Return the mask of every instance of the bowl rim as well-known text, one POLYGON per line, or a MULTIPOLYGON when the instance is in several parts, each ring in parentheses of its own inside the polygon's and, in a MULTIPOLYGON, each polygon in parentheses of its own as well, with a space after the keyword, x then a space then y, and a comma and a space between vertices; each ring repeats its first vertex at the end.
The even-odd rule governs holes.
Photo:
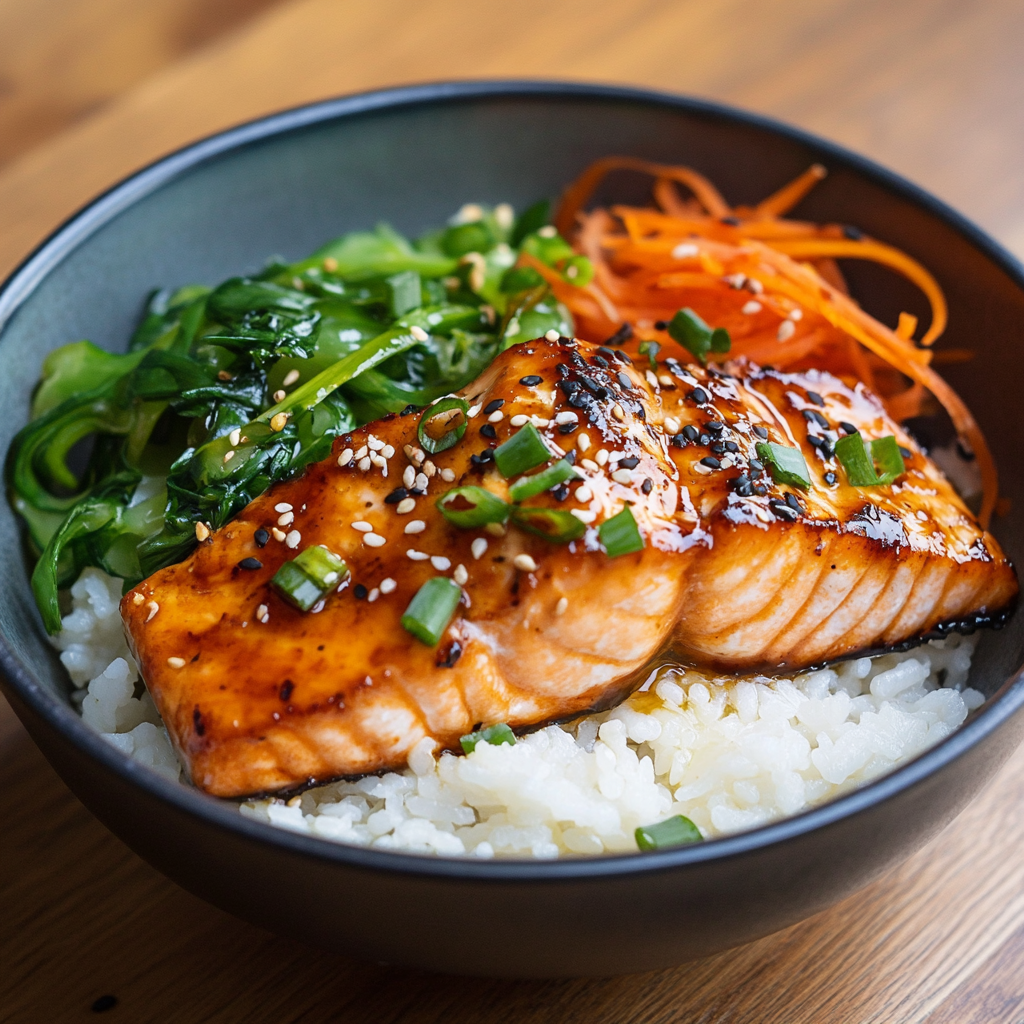
MULTIPOLYGON (((128 783, 136 784, 174 810, 199 817, 208 826, 300 856, 357 869, 396 872, 400 875, 481 883, 522 883, 591 880, 680 869, 710 861, 738 858, 765 847, 784 844, 808 832, 841 822, 921 783, 998 730, 1024 706, 1024 667, 1019 669, 993 694, 984 710, 944 740, 895 771, 820 806, 748 831, 668 850, 553 859, 448 857, 353 846, 281 828, 241 815, 236 805, 167 779, 120 752, 87 725, 71 707, 40 686, 0 632, 0 671, 16 698, 88 756, 128 783)), ((837 144, 772 118, 703 99, 635 87, 541 79, 497 79, 435 82, 370 91, 311 103, 245 122, 172 151, 119 181, 67 218, 14 269, 0 289, 0 341, 7 323, 50 271, 71 252, 128 207, 205 162, 253 144, 332 121, 393 110, 503 99, 591 100, 663 107, 712 120, 760 129, 815 150, 923 210, 960 234, 1024 291, 1024 265, 974 223, 926 191, 880 165, 837 144)))

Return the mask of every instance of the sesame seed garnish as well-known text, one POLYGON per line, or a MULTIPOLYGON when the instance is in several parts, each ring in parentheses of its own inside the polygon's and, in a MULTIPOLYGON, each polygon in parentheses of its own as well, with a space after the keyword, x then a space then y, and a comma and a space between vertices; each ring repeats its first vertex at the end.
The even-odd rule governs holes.
POLYGON ((453 579, 458 585, 463 586, 468 582, 468 572, 463 564, 458 564, 453 573, 453 579))
POLYGON ((426 528, 426 523, 422 520, 416 519, 418 520, 413 520, 406 524, 404 531, 405 534, 418 534, 423 532, 426 528))
POLYGON ((659 384, 663 387, 673 389, 675 385, 673 378, 667 374, 662 374, 658 376, 659 384))
POLYGON ((586 452, 591 446, 591 440, 589 436, 586 432, 583 432, 578 435, 576 443, 578 449, 582 452, 586 452))
POLYGON ((625 420, 625 414, 622 406, 617 403, 612 408, 612 414, 615 419, 621 422, 625 420))
POLYGON ((229 433, 229 443, 233 446, 238 446, 241 436, 241 432, 240 428, 236 428, 229 433))
POLYGON ((577 500, 581 502, 589 502, 593 497, 593 493, 591 489, 586 483, 577 488, 574 495, 577 500))
POLYGON ((531 387, 542 383, 543 379, 540 375, 527 375, 520 379, 519 383, 525 386, 531 387))
POLYGON ((408 497, 403 499, 396 505, 395 510, 397 514, 407 514, 411 512, 415 509, 415 499, 408 497))
POLYGON ((546 418, 535 415, 530 415, 530 421, 535 427, 542 428, 549 426, 550 420, 546 418))
POLYGON ((474 559, 479 560, 488 548, 488 542, 485 538, 479 537, 474 539, 471 545, 471 552, 474 559))
POLYGON ((268 607, 264 604, 260 604, 257 609, 256 613, 256 617, 258 621, 265 623, 269 617, 268 612, 268 607))
POLYGON ((210 537, 210 531, 206 524, 198 521, 195 525, 195 533, 196 539, 201 543, 210 537))
POLYGON ((575 412, 569 411, 564 411, 559 413, 555 417, 555 421, 556 425, 561 425, 578 422, 578 416, 575 412))
POLYGON ((506 534, 506 528, 500 523, 489 523, 484 526, 485 531, 496 537, 504 537, 506 534))
POLYGON ((793 320, 787 319, 780 322, 777 332, 777 340, 781 342, 786 341, 794 335, 796 329, 793 320))
POLYGON ((624 469, 616 469, 611 475, 613 480, 618 483, 624 485, 628 485, 632 483, 632 475, 631 471, 624 469))
POLYGON ((280 529, 276 527, 271 528, 271 533, 275 540, 280 542, 285 540, 286 534, 280 529))
POLYGON ((237 563, 237 567, 243 569, 252 571, 260 569, 263 567, 263 563, 258 559, 250 556, 242 559, 237 563))
POLYGON ((353 588, 353 596, 359 600, 364 600, 368 594, 368 589, 362 584, 356 584, 353 588))
POLYGON ((421 466, 425 458, 424 452, 420 449, 409 445, 405 445, 403 450, 410 462, 417 466, 421 466))
POLYGON ((577 519, 586 524, 592 523, 596 518, 597 514, 589 510, 573 508, 575 509, 570 509, 570 513, 577 519))
POLYGON ((146 606, 149 610, 149 614, 145 621, 148 622, 152 620, 159 610, 159 606, 157 602, 152 599, 146 606))
POLYGON ((276 432, 282 431, 286 425, 290 414, 286 412, 279 412, 272 417, 270 421, 271 429, 276 432))
POLYGON ((752 278, 748 278, 746 282, 746 289, 755 294, 761 294, 764 290, 762 283, 756 279, 752 278))
POLYGON ((407 489, 411 489, 414 485, 416 474, 415 468, 410 465, 405 468, 403 475, 403 484, 407 489))
POLYGON ((346 448, 337 459, 339 467, 346 467, 353 459, 354 453, 352 448, 346 448))
POLYGON ((599 466, 604 466, 609 460, 609 452, 604 448, 598 450, 595 456, 595 460, 599 466))
POLYGON ((428 340, 428 336, 427 332, 417 325, 413 325, 410 329, 410 334, 417 340, 421 342, 428 340))
POLYGON ((501 410, 497 410, 488 416, 488 422, 492 424, 499 422, 504 418, 504 414, 501 410))
POLYGON ((133 596, 133 604, 137 606, 141 605, 145 599, 143 593, 136 592, 133 596))
POLYGON ((233 459, 236 454, 234 450, 229 450, 224 454, 222 462, 226 463, 233 459))
POLYGON ((233 379, 233 375, 229 372, 225 370, 220 370, 217 374, 217 378, 222 381, 229 381, 233 379))
POLYGON ((554 225, 545 225, 538 230, 537 233, 540 237, 547 238, 552 238, 556 236, 557 230, 554 225))
POLYGON ((455 480, 456 476, 455 472, 449 468, 445 468, 440 471, 441 479, 447 482, 452 482, 455 480))
POLYGON ((536 571, 537 565, 534 559, 528 554, 522 553, 515 556, 513 560, 513 565, 521 571, 532 572, 536 571))
POLYGON ((801 308, 796 308, 789 312, 788 317, 792 321, 796 322, 801 320, 803 316, 803 312, 801 308))
POLYGON ((367 440, 367 446, 370 451, 375 452, 381 451, 386 444, 371 434, 367 440))
POLYGON ((467 415, 468 418, 471 419, 475 418, 480 412, 482 407, 479 403, 469 408, 467 415))
POLYGON ((387 595, 396 589, 397 585, 396 581, 392 578, 389 577, 382 580, 379 586, 380 593, 387 595))
POLYGON ((354 521, 350 524, 354 530, 364 533, 371 533, 373 529, 372 525, 367 522, 359 520, 360 521, 354 521))
POLYGON ((762 310, 762 304, 756 300, 750 300, 743 305, 741 312, 748 315, 756 314, 762 310))
POLYGON ((525 425, 529 421, 530 417, 525 414, 518 414, 510 418, 510 425, 514 427, 520 427, 525 425))
POLYGON ((429 484, 429 480, 425 473, 422 472, 417 474, 414 481, 415 489, 422 491, 426 491, 429 484))
POLYGON ((290 525, 294 520, 294 512, 288 511, 280 515, 277 520, 277 525, 282 527, 290 525))
POLYGON ((699 255, 699 249, 695 244, 683 242, 677 245, 671 252, 672 257, 676 259, 683 259, 699 255))
POLYGON ((381 451, 381 455, 386 459, 392 458, 395 454, 395 450, 393 446, 389 444, 385 444, 384 448, 381 451))
POLYGON ((409 559, 415 561, 426 561, 430 556, 426 553, 413 549, 407 549, 406 554, 409 559))
POLYGON ((275 402, 279 402, 283 401, 287 394, 283 389, 277 389, 273 394, 273 398, 275 402))
POLYGON ((298 369, 292 369, 287 373, 282 382, 283 386, 288 387, 298 381, 300 374, 298 369))
POLYGON ((598 472, 600 468, 596 462, 590 459, 584 458, 580 462, 581 467, 593 472, 598 472))
POLYGON ((558 331, 552 329, 545 332, 545 339, 551 342, 557 342, 560 336, 558 331))
POLYGON ((384 546, 387 540, 383 537, 374 533, 368 533, 363 535, 363 541, 368 547, 377 548, 384 546))
POLYGON ((279 502, 274 507, 274 511, 280 513, 288 512, 293 510, 293 505, 287 502, 279 502))
POLYGON ((437 467, 431 460, 427 459, 424 463, 422 469, 423 474, 429 479, 433 477, 437 472, 437 467))
POLYGON ((613 451, 607 454, 606 461, 610 464, 617 464, 618 462, 626 457, 624 452, 620 451, 613 451))
POLYGON ((372 603, 377 600, 380 595, 380 591, 379 588, 372 588, 369 592, 367 598, 368 602, 372 603))
POLYGON ((180 657, 172 656, 167 658, 167 663, 169 667, 176 669, 182 669, 186 664, 186 660, 180 657))
POLYGON ((500 398, 496 398, 487 403, 483 410, 483 411, 487 416, 498 410, 505 404, 505 400, 500 398))
POLYGON ((372 452, 368 457, 371 463, 379 468, 386 466, 386 459, 377 452, 372 452))
POLYGON ((367 456, 369 452, 369 447, 365 444, 357 450, 354 454, 354 458, 357 460, 361 460, 367 456))
POLYGON ((285 543, 288 548, 293 549, 297 548, 297 547, 301 541, 301 533, 297 530, 292 530, 285 536, 285 543))
POLYGON ((556 604, 555 611, 556 616, 560 616, 564 614, 568 607, 568 599, 563 595, 556 604))
POLYGON ((371 466, 371 461, 368 456, 359 460, 357 464, 359 469, 363 472, 367 472, 371 466))
POLYGON ((668 416, 664 418, 664 429, 670 434, 676 434, 680 432, 681 428, 680 422, 676 417, 668 416))
POLYGON ((437 571, 445 571, 450 568, 451 564, 450 559, 444 556, 435 555, 430 557, 431 564, 437 571))

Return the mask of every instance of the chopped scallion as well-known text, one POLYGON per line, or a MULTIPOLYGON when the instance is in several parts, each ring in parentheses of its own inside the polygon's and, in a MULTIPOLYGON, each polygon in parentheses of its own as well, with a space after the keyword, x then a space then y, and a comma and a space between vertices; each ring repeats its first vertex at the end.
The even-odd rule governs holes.
POLYGON ((417 435, 420 445, 428 454, 437 454, 454 446, 465 434, 468 423, 468 404, 460 398, 448 397, 436 402, 425 410, 421 416, 417 430, 417 435))
POLYGON ((536 474, 526 477, 522 477, 509 487, 509 495, 513 502, 520 502, 545 491, 577 475, 576 470, 564 458, 536 474))
POLYGON ((687 307, 677 312, 669 323, 667 329, 670 336, 699 360, 702 364, 706 364, 708 352, 725 353, 731 350, 731 339, 728 331, 723 328, 712 329, 696 312, 687 307))
POLYGON ((444 517, 455 526, 465 529, 478 527, 491 523, 503 523, 509 518, 510 506, 500 498, 484 488, 477 486, 462 486, 448 491, 437 500, 436 505, 444 517))
POLYGON ((465 754, 471 754, 480 742, 492 745, 515 745, 516 741, 515 736, 510 727, 504 723, 499 723, 477 731, 461 736, 460 743, 465 754))
POLYGON ((599 537, 609 557, 616 557, 642 550, 644 546, 644 541, 629 505, 625 505, 621 511, 601 524, 598 530, 599 537))
POLYGON ((575 255, 565 260, 561 266, 561 272, 564 279, 569 283, 577 287, 584 287, 592 281, 595 273, 593 265, 587 256, 575 255))
POLYGON ((501 445, 494 449, 494 460, 500 472, 507 478, 515 476, 532 469, 551 458, 551 454, 534 425, 530 423, 520 429, 501 445))
POLYGON ((677 815, 652 825, 639 827, 635 830, 635 841, 640 851, 652 851, 702 841, 703 837, 697 826, 689 819, 682 815, 677 815))
POLYGON ((835 454, 843 466, 850 484, 858 487, 888 485, 905 472, 905 465, 895 437, 891 435, 871 441, 870 446, 866 445, 860 433, 856 432, 839 439, 835 445, 835 454))
POLYGON ((544 508, 525 508, 517 506, 512 509, 512 520, 517 526, 526 531, 542 537, 554 543, 568 543, 583 536, 586 529, 585 525, 568 511, 544 508))
POLYGON ((347 573, 345 562, 338 556, 321 546, 315 545, 304 550, 294 559, 283 563, 270 582, 283 599, 303 612, 308 611, 342 580, 347 573))
POLYGON ((462 592, 460 587, 448 577, 439 576, 426 581, 415 594, 401 619, 402 626, 415 637, 429 646, 436 646, 444 633, 460 601, 462 592))
POLYGON ((793 448, 772 442, 758 442, 755 447, 759 459, 769 464, 772 476, 775 482, 807 489, 812 485, 804 454, 797 448, 793 448))
POLYGON ((392 316, 398 318, 423 305, 421 277, 416 270, 406 270, 391 276, 385 279, 389 297, 392 316))
POLYGON ((657 371, 657 355, 661 348, 660 342, 651 340, 640 342, 639 349, 639 353, 648 355, 651 371, 657 371))

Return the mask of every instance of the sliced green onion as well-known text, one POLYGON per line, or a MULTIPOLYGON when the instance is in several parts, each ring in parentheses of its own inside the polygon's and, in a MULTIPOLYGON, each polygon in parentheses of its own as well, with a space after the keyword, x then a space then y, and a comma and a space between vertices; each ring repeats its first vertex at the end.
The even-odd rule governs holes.
POLYGON ((553 543, 566 543, 579 539, 585 534, 586 525, 568 511, 544 508, 524 508, 517 506, 512 509, 512 520, 515 525, 526 531, 542 537, 553 543))
POLYGON ((470 485, 451 489, 437 500, 436 506, 445 518, 455 526, 466 529, 485 525, 489 523, 504 523, 509 517, 510 507, 506 502, 483 487, 470 485))
POLYGON ((522 477, 509 487, 509 495, 513 502, 520 502, 545 491, 577 475, 575 468, 564 458, 549 467, 532 476, 522 477))
POLYGON ((533 267, 519 267, 513 266, 507 270, 501 278, 500 289, 504 294, 515 294, 537 288, 545 284, 544 279, 533 267))
POLYGON ((499 723, 489 727, 461 736, 460 742, 465 754, 471 754, 478 744, 483 743, 494 745, 515 745, 516 741, 515 736, 510 727, 504 723, 499 723))
POLYGON ((663 849, 700 841, 704 838, 697 826, 688 818, 682 815, 677 815, 656 824, 638 827, 635 831, 635 841, 640 851, 649 851, 663 849))
POLYGON ((660 342, 650 340, 641 342, 639 346, 639 353, 648 355, 651 371, 657 371, 657 355, 661 348, 660 342))
POLYGON ((509 242, 511 246, 518 247, 526 236, 530 235, 539 230, 550 222, 550 202, 546 199, 542 199, 527 208, 516 220, 509 242))
POLYGON ((616 557, 642 550, 644 546, 644 541, 628 503, 619 513, 603 522, 598 529, 599 538, 609 557, 616 557))
POLYGON ((850 484, 858 487, 888 485, 905 471, 905 465, 895 437, 891 435, 872 441, 868 448, 859 431, 839 439, 834 446, 836 456, 843 466, 850 484))
POLYGON ((562 277, 569 283, 577 287, 584 287, 592 281, 595 273, 593 265, 587 256, 575 255, 565 260, 561 266, 562 277))
POLYGON ((454 446, 465 434, 468 423, 468 404, 462 399, 453 397, 443 398, 427 408, 421 416, 417 430, 417 437, 422 448, 429 454, 437 454, 454 446))
POLYGON ((500 472, 507 478, 513 477, 533 468, 550 459, 551 455, 535 426, 530 422, 514 434, 505 442, 494 450, 494 460, 500 472))
POLYGON ((436 646, 444 633, 460 601, 462 592, 460 587, 448 577, 439 576, 426 581, 416 593, 401 619, 402 626, 417 639, 430 646, 436 646))
POLYGON ((677 312, 669 323, 667 328, 669 335, 698 359, 702 364, 706 364, 708 352, 725 353, 731 350, 731 339, 728 331, 723 328, 712 329, 696 312, 687 307, 677 312))
POLYGON ((772 476, 775 482, 807 489, 812 485, 804 454, 798 449, 789 447, 772 442, 757 442, 756 451, 759 459, 769 464, 772 476))
POLYGON ((305 613, 329 593, 348 571, 345 563, 339 556, 320 546, 314 545, 304 550, 294 559, 283 563, 270 582, 283 599, 305 613))
POLYGON ((419 273, 414 270, 408 270, 393 275, 385 279, 388 291, 392 316, 398 318, 422 305, 422 285, 419 273))
POLYGON ((440 239, 440 247, 446 255, 457 258, 474 251, 482 253, 491 249, 495 243, 495 239, 490 229, 485 221, 480 220, 452 226, 445 230, 440 239))

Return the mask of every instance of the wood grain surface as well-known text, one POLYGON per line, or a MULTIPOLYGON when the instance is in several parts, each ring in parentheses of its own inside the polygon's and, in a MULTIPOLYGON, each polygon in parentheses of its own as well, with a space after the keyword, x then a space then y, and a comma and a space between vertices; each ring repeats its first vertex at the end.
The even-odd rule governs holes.
MULTIPOLYGON (((103 1019, 137 1022, 466 1022, 671 1024, 1021 1024, 1024 1011, 1024 749, 955 823, 896 872, 831 911, 757 943, 670 971, 597 981, 517 983, 419 975, 324 954, 240 923, 179 890, 129 852, 76 802, 2 704, 0 718, 0 1021, 30 1024, 94 1019, 96 999, 116 996, 103 1019)), ((945 197, 1018 253, 1024 253, 1024 76, 1019 72, 1024 6, 1017 0, 770 0, 756 5, 744 0, 521 0, 515 5, 399 0, 295 0, 276 4, 232 33, 175 61, 0 172, 0 270, 12 267, 61 219, 123 174, 200 135, 283 107, 348 91, 445 77, 539 76, 625 82, 710 96, 778 116, 857 148, 945 197)), ((80 8, 116 8, 104 0, 74 0, 80 8)))

